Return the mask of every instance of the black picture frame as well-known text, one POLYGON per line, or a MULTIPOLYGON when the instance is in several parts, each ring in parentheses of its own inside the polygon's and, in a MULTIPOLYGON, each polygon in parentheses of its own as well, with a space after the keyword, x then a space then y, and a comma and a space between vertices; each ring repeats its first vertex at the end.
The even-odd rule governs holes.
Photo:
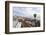
POLYGON ((45 30, 45 3, 41 3, 31 2, 26 2, 14 1, 5 1, 5 33, 7 34, 11 34, 22 33, 28 33, 39 32, 44 32, 45 30), (27 4, 34 4, 39 5, 43 5, 43 20, 44 18, 43 23, 44 23, 43 26, 43 30, 35 31, 26 31, 22 32, 24 31, 20 32, 9 32, 9 3, 16 3, 27 4))

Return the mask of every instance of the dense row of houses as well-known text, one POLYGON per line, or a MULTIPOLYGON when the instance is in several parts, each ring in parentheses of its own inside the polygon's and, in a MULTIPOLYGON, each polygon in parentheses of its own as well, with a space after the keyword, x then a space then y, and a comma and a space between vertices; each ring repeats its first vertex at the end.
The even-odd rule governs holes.
POLYGON ((13 26, 18 28, 21 27, 39 27, 40 25, 40 20, 32 19, 26 17, 18 16, 13 16, 13 20, 14 24, 13 22, 14 25, 13 26))

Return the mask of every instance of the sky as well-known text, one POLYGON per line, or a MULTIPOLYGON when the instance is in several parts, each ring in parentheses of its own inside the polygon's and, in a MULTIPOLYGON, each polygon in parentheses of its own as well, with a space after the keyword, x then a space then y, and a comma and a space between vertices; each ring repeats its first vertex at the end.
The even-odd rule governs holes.
POLYGON ((19 16, 24 16, 29 17, 33 16, 33 14, 41 15, 40 14, 40 7, 13 7, 13 16, 16 16, 14 15, 19 16))

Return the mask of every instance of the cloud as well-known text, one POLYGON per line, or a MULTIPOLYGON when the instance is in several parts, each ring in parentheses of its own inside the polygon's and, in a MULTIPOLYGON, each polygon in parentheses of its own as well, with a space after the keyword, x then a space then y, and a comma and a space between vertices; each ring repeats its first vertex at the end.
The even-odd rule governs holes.
POLYGON ((33 15, 35 13, 39 15, 38 13, 40 13, 40 8, 38 7, 14 7, 13 10, 13 14, 19 16, 29 16, 29 17, 33 15))

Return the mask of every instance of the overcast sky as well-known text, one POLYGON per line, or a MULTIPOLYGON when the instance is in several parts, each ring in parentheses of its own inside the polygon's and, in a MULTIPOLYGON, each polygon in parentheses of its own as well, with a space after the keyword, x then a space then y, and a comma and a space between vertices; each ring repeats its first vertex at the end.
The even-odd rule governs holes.
POLYGON ((35 14, 40 15, 40 7, 13 7, 13 16, 16 16, 14 15, 19 16, 26 16, 30 17, 34 15, 33 14, 37 13, 35 14))

